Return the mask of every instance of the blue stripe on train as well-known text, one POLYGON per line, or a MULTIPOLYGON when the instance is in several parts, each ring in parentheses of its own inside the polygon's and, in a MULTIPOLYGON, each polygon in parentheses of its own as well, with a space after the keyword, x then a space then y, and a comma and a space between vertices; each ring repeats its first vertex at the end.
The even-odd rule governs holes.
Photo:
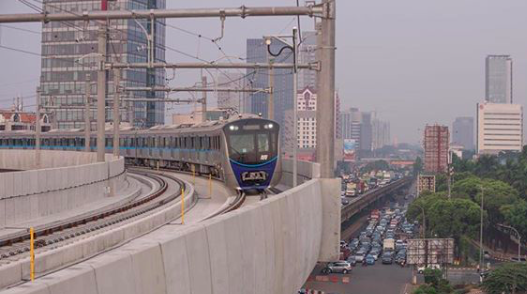
POLYGON ((230 162, 235 176, 241 189, 264 189, 269 186, 273 176, 277 161, 277 157, 276 157, 266 162, 261 164, 252 165, 240 163, 231 159, 230 162), (263 171, 267 173, 268 176, 266 180, 256 185, 253 183, 244 183, 242 180, 242 173, 247 172, 258 172, 263 171))
MULTIPOLYGON (((199 150, 191 149, 169 148, 163 148, 141 147, 126 147, 120 146, 120 150, 144 150, 167 151, 178 151, 207 152, 220 152, 217 150, 199 150)), ((65 149, 80 150, 84 150, 84 146, 80 147, 81 146, 41 146, 41 149, 47 149, 51 150, 56 149, 62 150, 65 149)), ((34 146, 30 145, 0 145, 0 148, 9 149, 34 149, 34 146)), ((104 147, 108 150, 113 150, 113 147, 104 147)), ((91 147, 92 151, 96 149, 96 147, 91 147)))

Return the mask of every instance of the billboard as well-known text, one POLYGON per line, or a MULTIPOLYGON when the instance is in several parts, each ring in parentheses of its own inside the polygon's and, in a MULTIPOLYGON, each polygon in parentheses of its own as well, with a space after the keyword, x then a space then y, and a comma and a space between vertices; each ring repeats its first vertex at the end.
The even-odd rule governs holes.
POLYGON ((407 264, 423 265, 436 264, 452 264, 454 257, 454 239, 450 238, 437 238, 433 239, 408 239, 407 260, 407 264))
POLYGON ((345 162, 351 162, 355 161, 356 146, 357 144, 356 140, 352 139, 344 139, 343 143, 344 146, 343 150, 344 154, 343 159, 345 162))

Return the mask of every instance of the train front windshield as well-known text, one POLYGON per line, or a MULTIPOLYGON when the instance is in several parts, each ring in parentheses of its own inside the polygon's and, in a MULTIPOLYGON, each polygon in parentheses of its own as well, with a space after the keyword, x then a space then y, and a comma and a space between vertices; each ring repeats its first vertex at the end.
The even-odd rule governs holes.
POLYGON ((276 158, 277 154, 277 146, 279 127, 276 123, 270 121, 254 120, 244 120, 225 126, 225 132, 229 149, 229 155, 230 159, 239 163, 253 165, 267 162, 276 158))

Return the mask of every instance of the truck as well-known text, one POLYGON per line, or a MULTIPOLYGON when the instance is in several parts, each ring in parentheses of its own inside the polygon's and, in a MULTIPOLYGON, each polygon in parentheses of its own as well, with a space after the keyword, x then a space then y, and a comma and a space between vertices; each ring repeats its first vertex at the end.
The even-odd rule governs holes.
POLYGON ((378 220, 380 217, 380 211, 377 209, 376 209, 372 211, 370 217, 371 220, 378 220))
POLYGON ((347 183, 346 186, 345 196, 348 197, 355 197, 357 194, 356 188, 356 184, 351 182, 349 183, 347 183))
POLYGON ((383 246, 383 250, 386 251, 394 251, 395 249, 395 240, 390 238, 386 238, 388 239, 384 239, 383 246))

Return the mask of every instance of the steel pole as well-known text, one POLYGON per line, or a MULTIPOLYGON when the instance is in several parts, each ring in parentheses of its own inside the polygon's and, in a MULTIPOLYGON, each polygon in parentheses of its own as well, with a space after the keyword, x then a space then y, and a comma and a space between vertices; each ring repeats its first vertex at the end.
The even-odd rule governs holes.
POLYGON ((482 186, 481 189, 481 197, 480 216, 480 245, 479 265, 480 271, 483 267, 482 268, 483 257, 483 217, 484 197, 484 191, 482 186))
POLYGON ((85 92, 85 105, 84 114, 85 136, 85 152, 89 152, 91 151, 90 146, 91 129, 90 114, 90 108, 91 76, 88 72, 86 75, 85 92))
MULTIPOLYGON (((268 51, 267 53, 269 65, 268 75, 269 81, 269 105, 268 118, 271 120, 275 119, 274 118, 274 90, 273 92, 274 84, 274 70, 272 66, 272 64, 274 61, 270 55, 268 51)), ((296 104, 293 106, 296 107, 296 104)))
POLYGON ((61 21, 91 21, 96 20, 105 21, 117 19, 182 18, 203 18, 207 17, 211 18, 224 17, 240 17, 242 18, 260 16, 320 16, 323 10, 318 6, 309 5, 305 7, 300 7, 294 6, 290 7, 286 6, 278 7, 248 7, 244 6, 236 8, 213 8, 173 9, 128 10, 96 11, 85 11, 78 13, 65 12, 63 13, 36 13, 14 14, 0 14, 0 23, 40 22, 61 21))
MULTIPOLYGON (((202 102, 202 122, 205 122, 207 119, 207 91, 203 91, 202 93, 203 97, 202 102)), ((207 87, 207 77, 203 75, 201 80, 202 82, 202 87, 205 88, 207 87)))
POLYGON ((114 88, 113 111, 113 155, 118 158, 120 151, 119 147, 120 143, 120 84, 121 74, 120 69, 114 69, 114 88))
POLYGON ((317 47, 317 53, 320 64, 320 69, 317 80, 318 84, 317 110, 316 117, 317 122, 316 131, 317 142, 316 149, 317 162, 320 163, 320 176, 323 178, 334 178, 334 172, 335 134, 335 37, 336 0, 323 0, 322 4, 323 8, 323 14, 321 22, 317 26, 318 32, 317 47))
POLYGON ((298 146, 298 107, 297 103, 298 89, 298 74, 297 61, 298 57, 297 46, 297 30, 296 26, 293 30, 293 39, 292 37, 293 45, 293 54, 294 62, 293 60, 294 65, 293 72, 294 72, 293 77, 293 125, 294 123, 293 130, 293 143, 294 141, 293 148, 293 187, 297 187, 298 167, 298 158, 297 154, 298 146))
POLYGON ((104 66, 105 58, 106 60, 107 38, 106 25, 102 23, 99 27, 98 38, 98 51, 101 55, 101 59, 98 71, 97 78, 97 162, 105 162, 105 114, 106 92, 106 71, 104 66))
POLYGON ((41 120, 40 116, 41 116, 40 112, 41 98, 41 88, 37 86, 36 105, 36 124, 35 129, 36 127, 35 145, 36 167, 37 169, 41 167, 41 120))
MULTIPOLYGON (((256 69, 254 70, 263 69, 268 69, 272 67, 274 69, 292 69, 295 65, 286 63, 275 63, 271 65, 267 63, 214 63, 198 62, 176 63, 167 63, 159 62, 151 64, 142 62, 140 63, 107 63, 106 66, 108 69, 117 68, 158 68, 181 69, 256 69)), ((298 64, 297 69, 308 69, 315 70, 319 69, 318 63, 314 63, 310 64, 298 64)))
POLYGON ((166 92, 246 92, 250 93, 265 92, 270 92, 270 89, 262 88, 249 88, 245 89, 227 88, 220 88, 214 89, 216 88, 198 87, 140 87, 126 87, 121 90, 128 92, 134 91, 143 91, 166 92))

